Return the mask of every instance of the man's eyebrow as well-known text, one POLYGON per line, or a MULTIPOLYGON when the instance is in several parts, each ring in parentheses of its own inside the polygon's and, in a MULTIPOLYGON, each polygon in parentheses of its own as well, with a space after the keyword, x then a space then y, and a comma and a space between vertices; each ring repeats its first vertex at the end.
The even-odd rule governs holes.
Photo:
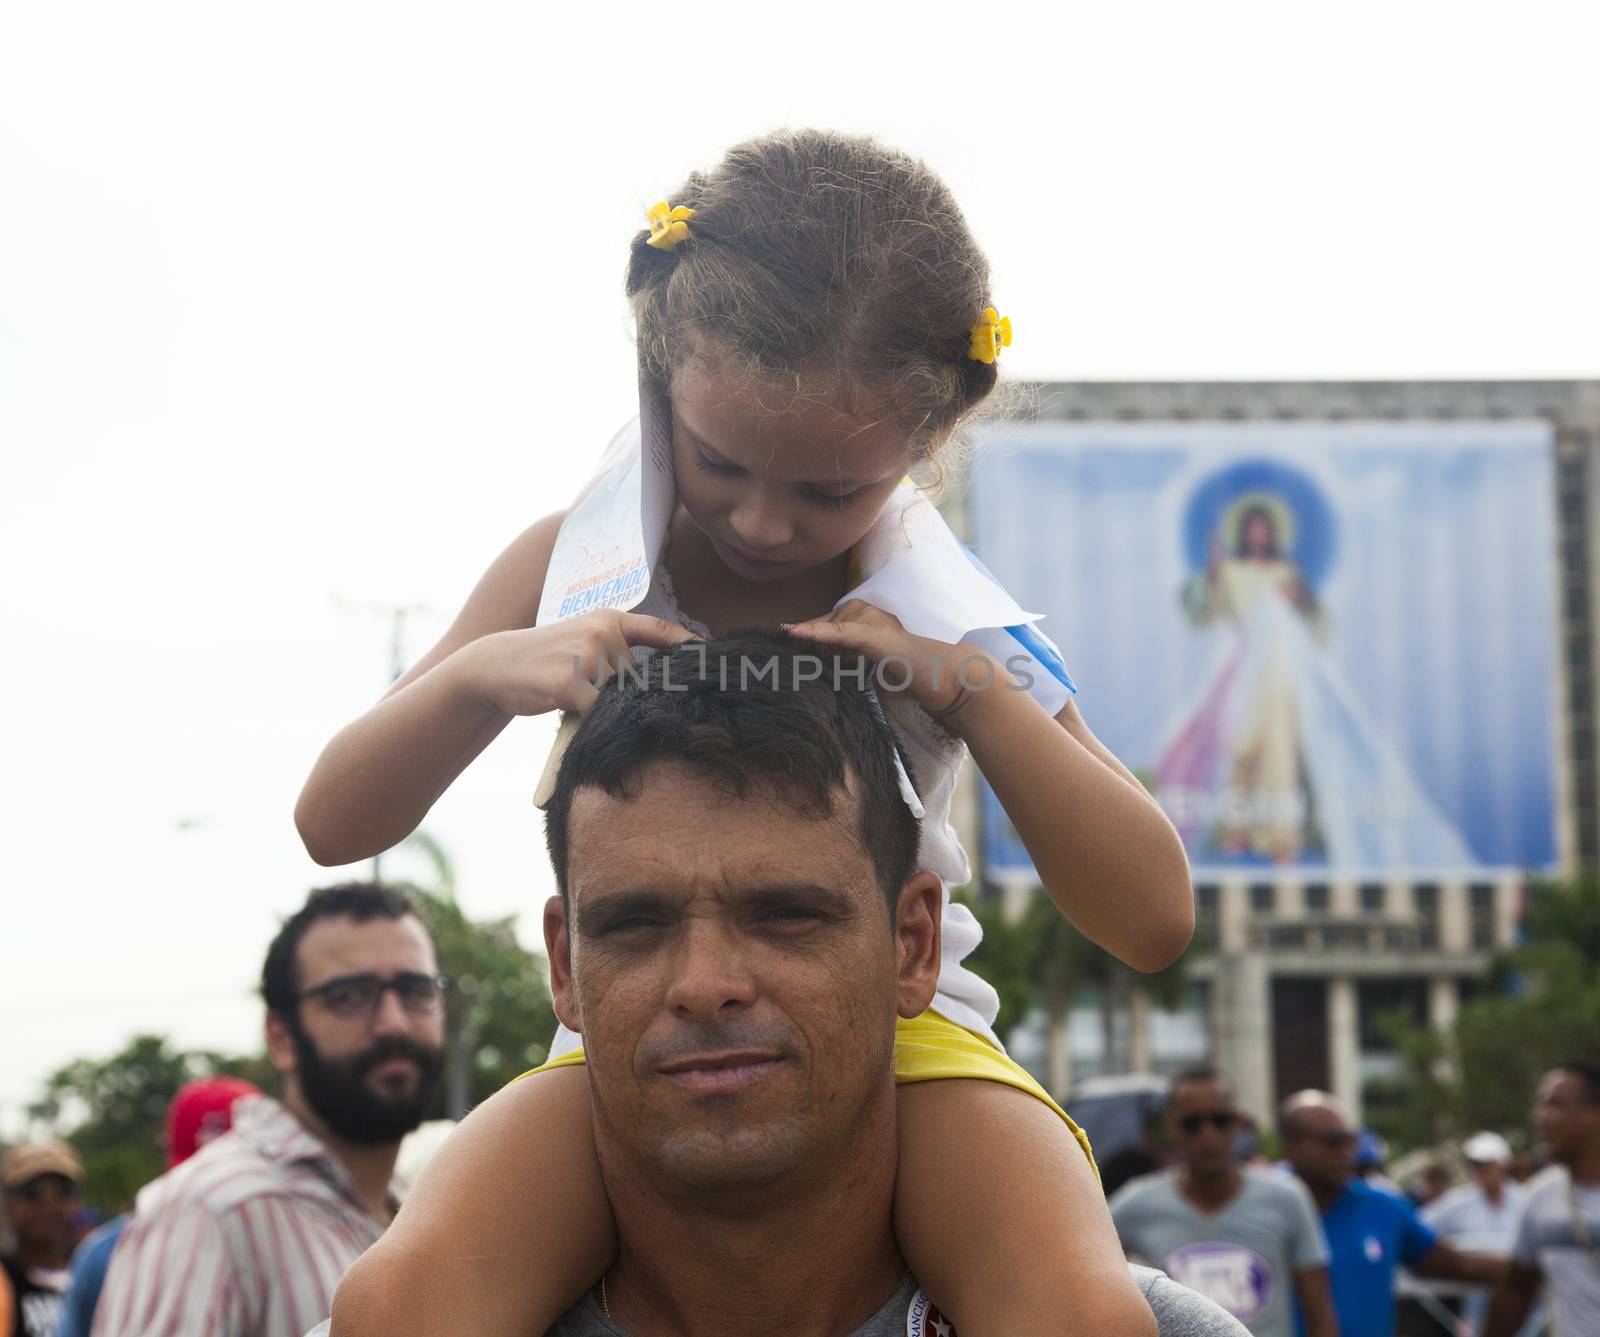
POLYGON ((593 892, 579 897, 576 912, 577 926, 580 933, 592 933, 607 921, 639 914, 660 914, 666 909, 667 898, 660 891, 648 889, 627 889, 618 891, 593 892))
MULTIPOLYGON (((837 473, 829 478, 793 480, 799 485, 817 487, 841 487, 854 489, 868 486, 881 481, 883 476, 871 478, 856 478, 837 473)), ((715 463, 728 467, 743 468, 707 442, 698 434, 685 426, 684 431, 691 442, 715 463)))
MULTIPOLYGON (((333 975, 315 984, 304 986, 305 989, 322 989, 332 986, 366 981, 379 978, 378 973, 371 971, 357 971, 333 975)), ((404 974, 411 972, 400 972, 404 974)))
MULTIPOLYGON (((728 899, 739 909, 762 908, 803 907, 841 918, 859 913, 861 898, 842 889, 809 882, 781 880, 769 882, 735 883, 728 899)), ((578 932, 593 934, 607 923, 636 915, 660 915, 674 913, 675 899, 656 889, 633 888, 612 891, 592 892, 577 898, 576 916, 578 932)))
POLYGON ((735 893, 742 904, 760 906, 807 906, 838 915, 848 915, 857 912, 859 898, 842 889, 804 882, 763 883, 741 888, 735 893))

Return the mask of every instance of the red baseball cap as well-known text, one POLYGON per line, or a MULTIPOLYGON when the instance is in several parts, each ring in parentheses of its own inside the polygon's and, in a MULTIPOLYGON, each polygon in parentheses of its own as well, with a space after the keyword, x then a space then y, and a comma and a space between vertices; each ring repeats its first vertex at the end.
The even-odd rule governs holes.
POLYGON ((179 1088, 169 1107, 166 1122, 167 1165, 170 1170, 195 1154, 199 1149, 231 1128, 233 1103, 243 1096, 259 1094, 258 1088, 245 1080, 229 1077, 196 1079, 179 1088))

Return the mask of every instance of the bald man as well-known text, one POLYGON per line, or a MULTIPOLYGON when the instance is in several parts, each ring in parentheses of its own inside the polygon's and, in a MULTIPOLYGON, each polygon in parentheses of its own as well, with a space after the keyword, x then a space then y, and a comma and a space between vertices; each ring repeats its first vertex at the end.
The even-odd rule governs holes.
POLYGON ((1395 1269, 1403 1265, 1420 1277, 1445 1279, 1481 1286, 1495 1286, 1505 1269, 1505 1261, 1486 1254, 1462 1253, 1440 1240, 1407 1200, 1369 1186, 1353 1173, 1356 1135, 1337 1100, 1325 1092, 1310 1090, 1291 1095, 1280 1110, 1280 1131, 1285 1156, 1318 1206, 1331 1257, 1330 1278, 1340 1332, 1365 1337, 1391 1337, 1395 1330, 1395 1269))

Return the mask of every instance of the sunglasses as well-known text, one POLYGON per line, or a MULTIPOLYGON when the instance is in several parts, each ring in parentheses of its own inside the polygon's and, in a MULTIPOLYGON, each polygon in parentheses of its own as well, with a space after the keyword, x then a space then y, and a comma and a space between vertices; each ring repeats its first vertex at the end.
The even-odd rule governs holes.
POLYGON ((17 1198, 30 1203, 36 1203, 53 1196, 59 1201, 73 1201, 79 1196, 79 1186, 67 1179, 51 1176, 32 1180, 11 1191, 17 1198))
POLYGON ((1208 1124, 1217 1131, 1228 1131, 1234 1127, 1237 1121, 1237 1114, 1232 1111, 1215 1111, 1206 1113, 1193 1113, 1181 1116, 1175 1121, 1182 1132, 1189 1135, 1197 1133, 1208 1124))

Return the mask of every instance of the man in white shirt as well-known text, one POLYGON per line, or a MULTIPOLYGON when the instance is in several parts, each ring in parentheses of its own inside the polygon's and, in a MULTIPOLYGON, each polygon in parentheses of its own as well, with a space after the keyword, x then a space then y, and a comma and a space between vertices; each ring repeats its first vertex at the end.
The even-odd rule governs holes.
MULTIPOLYGON (((1506 1257, 1510 1255, 1524 1198, 1523 1188, 1510 1178, 1511 1149, 1506 1139, 1496 1132, 1484 1131, 1467 1138, 1461 1150, 1471 1178, 1469 1182, 1451 1189, 1419 1210, 1423 1222, 1458 1248, 1506 1257)), ((1478 1293, 1467 1299, 1462 1316, 1476 1331, 1487 1308, 1487 1294, 1478 1293)))
POLYGON ((1494 1295, 1484 1337, 1510 1337, 1518 1331, 1542 1283, 1548 1288, 1557 1328, 1563 1337, 1600 1337, 1600 1065, 1576 1061, 1550 1070, 1540 1083, 1531 1119, 1551 1158, 1565 1172, 1543 1177, 1528 1190, 1513 1248, 1511 1268, 1494 1295))
POLYGON ((1474 1250, 1508 1255, 1514 1240, 1518 1215, 1523 1202, 1523 1189, 1510 1178, 1511 1149, 1505 1138, 1491 1130, 1475 1134, 1464 1142, 1461 1150, 1471 1178, 1469 1182, 1450 1190, 1420 1210, 1423 1221, 1449 1240, 1474 1250))

